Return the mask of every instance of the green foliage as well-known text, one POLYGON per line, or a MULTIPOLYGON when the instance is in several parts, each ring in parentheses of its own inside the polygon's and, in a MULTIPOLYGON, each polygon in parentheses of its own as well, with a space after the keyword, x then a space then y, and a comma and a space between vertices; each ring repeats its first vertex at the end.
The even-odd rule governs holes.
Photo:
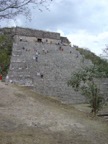
POLYGON ((90 111, 95 114, 102 108, 102 107, 104 103, 104 99, 100 93, 100 91, 98 87, 95 82, 95 78, 103 77, 106 75, 102 72, 103 73, 98 72, 98 68, 95 66, 91 66, 93 67, 88 67, 90 68, 86 67, 84 68, 79 70, 72 75, 70 80, 69 80, 67 84, 69 85, 67 86, 71 86, 73 87, 75 91, 80 91, 87 99, 89 103, 92 110, 90 111))
POLYGON ((108 77, 108 64, 107 60, 103 59, 101 59, 101 58, 90 51, 86 49, 76 47, 78 48, 75 49, 79 51, 81 55, 84 55, 84 58, 87 59, 91 60, 93 64, 97 66, 97 71, 100 72, 104 72, 106 76, 107 75, 108 77))
POLYGON ((11 36, 2 34, 1 36, 0 34, 0 73, 4 76, 5 76, 8 70, 10 64, 10 60, 12 49, 12 40, 11 36))
POLYGON ((104 99, 102 95, 101 96, 100 91, 97 86, 94 82, 95 81, 91 81, 89 82, 88 82, 86 86, 82 86, 81 89, 83 95, 85 95, 89 103, 92 110, 90 111, 96 114, 102 107, 104 103, 104 99))

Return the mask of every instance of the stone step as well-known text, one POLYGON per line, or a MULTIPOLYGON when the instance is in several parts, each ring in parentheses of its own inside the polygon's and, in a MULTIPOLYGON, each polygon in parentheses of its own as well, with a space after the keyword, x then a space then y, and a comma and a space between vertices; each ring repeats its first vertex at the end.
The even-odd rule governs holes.
MULTIPOLYGON (((9 73, 8 73, 11 79, 16 83, 24 85, 29 85, 31 84, 34 88, 35 91, 41 94, 49 96, 53 96, 58 98, 62 101, 69 103, 69 102, 74 103, 74 102, 78 103, 84 101, 84 97, 77 93, 70 87, 67 86, 67 82, 70 77, 72 72, 85 64, 82 61, 82 57, 76 49, 69 46, 62 46, 63 50, 62 52, 60 49, 60 45, 43 43, 27 42, 18 42, 16 46, 14 43, 14 46, 12 54, 11 63, 9 73), (38 58, 38 62, 34 59, 36 51, 36 49, 39 53, 38 58), (19 56, 15 56, 15 54, 18 55, 18 53, 16 52, 20 52, 19 56), (43 74, 43 78, 42 79, 40 75, 38 74, 43 74), (78 54, 78 58, 76 57, 78 54), (44 49, 45 51, 42 50, 44 49), (28 77, 26 76, 29 75, 28 77)), ((87 61, 86 64, 89 65, 89 61, 87 61)))

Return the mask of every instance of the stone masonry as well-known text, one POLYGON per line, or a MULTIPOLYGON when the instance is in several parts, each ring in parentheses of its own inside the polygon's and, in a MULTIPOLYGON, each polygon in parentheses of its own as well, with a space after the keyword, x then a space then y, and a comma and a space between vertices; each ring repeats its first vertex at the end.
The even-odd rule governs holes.
MULTIPOLYGON (((55 43, 50 43, 41 41, 40 43, 36 41, 37 37, 33 36, 27 36, 28 35, 26 32, 26 36, 22 35, 22 33, 17 35, 14 35, 14 40, 12 53, 11 62, 8 74, 9 76, 9 81, 18 84, 31 87, 37 92, 43 95, 48 96, 52 96, 60 100, 65 103, 81 103, 85 101, 85 97, 80 94, 75 92, 72 88, 67 86, 67 82, 70 78, 71 77, 71 73, 83 66, 86 65, 92 65, 91 61, 87 60, 83 60, 83 58, 80 54, 76 49, 76 48, 70 46, 68 42, 69 42, 66 38, 62 38, 62 39, 66 39, 64 43, 60 41, 57 43, 59 39, 54 39, 55 43), (38 55, 38 60, 37 62, 35 58, 36 50, 39 54, 38 55)), ((52 37, 47 38, 51 40, 52 40, 52 37)), ((26 31, 25 29, 22 31, 26 31)), ((57 35, 61 35, 59 34, 57 33, 57 35)), ((61 36, 60 39, 61 40, 61 36)))

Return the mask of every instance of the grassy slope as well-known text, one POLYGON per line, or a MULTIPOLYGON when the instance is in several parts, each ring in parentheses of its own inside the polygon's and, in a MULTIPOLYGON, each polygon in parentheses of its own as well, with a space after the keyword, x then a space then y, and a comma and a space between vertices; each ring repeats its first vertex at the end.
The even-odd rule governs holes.
POLYGON ((100 57, 96 55, 92 52, 91 51, 86 49, 76 47, 78 48, 76 48, 80 53, 80 54, 84 56, 85 59, 88 59, 92 61, 92 63, 98 67, 98 71, 101 72, 105 72, 105 73, 108 77, 108 63, 105 59, 101 59, 100 57))

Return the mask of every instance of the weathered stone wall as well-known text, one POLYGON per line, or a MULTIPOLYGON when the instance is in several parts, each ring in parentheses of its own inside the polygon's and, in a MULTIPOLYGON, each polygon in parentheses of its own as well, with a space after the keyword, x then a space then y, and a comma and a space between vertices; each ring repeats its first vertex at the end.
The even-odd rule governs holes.
POLYGON ((11 62, 8 74, 9 76, 9 80, 13 82, 21 85, 32 86, 35 91, 43 95, 52 96, 60 100, 65 103, 80 103, 85 101, 85 99, 80 93, 76 93, 72 88, 67 86, 67 82, 71 75, 71 73, 80 67, 84 65, 88 65, 92 63, 86 59, 83 63, 82 61, 82 57, 79 53, 75 48, 69 46, 59 45, 55 43, 54 44, 46 43, 42 43, 31 41, 28 39, 31 37, 26 37, 27 41, 20 41, 20 37, 23 37, 21 36, 15 36, 15 40, 13 44, 13 49, 12 53, 11 62), (38 62, 34 59, 36 51, 36 49, 39 53, 38 60, 38 62), (40 74, 43 74, 43 78, 41 78, 40 74), (59 50, 61 46, 62 50, 59 50), (44 47, 44 52, 43 50, 44 47))
POLYGON ((5 33, 10 34, 14 36, 17 35, 15 36, 19 36, 25 39, 29 39, 30 40, 31 38, 31 42, 33 40, 37 41, 38 39, 42 39, 42 42, 51 43, 62 44, 60 43, 67 45, 71 44, 70 43, 69 40, 65 37, 61 37, 59 33, 51 32, 44 31, 40 30, 35 30, 27 28, 15 27, 17 28, 6 28, 0 29, 1 33, 5 33))
POLYGON ((68 37, 60 37, 61 41, 61 43, 68 44, 70 44, 70 41, 66 38, 68 37))
MULTIPOLYGON (((24 43, 24 41, 27 42, 38 42, 38 38, 34 37, 27 36, 29 37, 25 36, 15 35, 14 39, 15 39, 19 41, 20 41, 20 38, 24 43)), ((42 42, 44 43, 55 44, 61 43, 61 40, 52 39, 46 38, 42 38, 42 42)))
POLYGON ((58 33, 44 31, 38 30, 34 30, 26 28, 23 28, 17 27, 15 32, 17 36, 18 35, 27 36, 31 37, 44 38, 48 38, 53 39, 60 40, 60 34, 58 33))

